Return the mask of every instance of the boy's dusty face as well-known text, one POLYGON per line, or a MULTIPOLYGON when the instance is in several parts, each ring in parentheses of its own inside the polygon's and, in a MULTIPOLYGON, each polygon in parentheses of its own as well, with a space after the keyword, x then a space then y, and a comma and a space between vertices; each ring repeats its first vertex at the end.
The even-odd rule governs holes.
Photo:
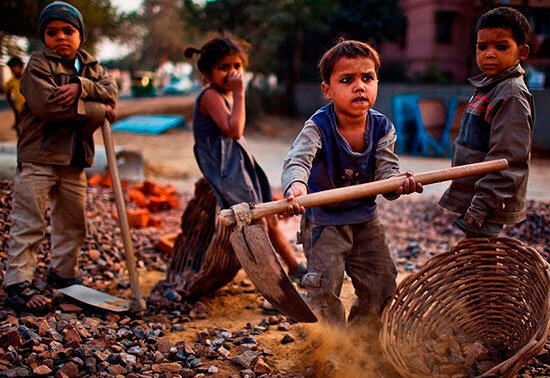
POLYGON ((60 56, 71 59, 74 59, 81 42, 80 33, 72 24, 59 20, 54 20, 47 25, 44 32, 45 34, 45 44, 48 48, 56 51, 60 56))
POLYGON ((502 28, 488 28, 479 30, 477 34, 476 59, 478 65, 483 72, 488 76, 493 76, 515 65, 527 57, 529 50, 528 45, 518 45, 513 36, 511 30, 502 28))
POLYGON ((365 57, 359 57, 355 58, 341 58, 335 65, 331 75, 329 83, 323 82, 322 87, 325 98, 333 102, 336 112, 349 117, 363 117, 374 104, 377 98, 378 80, 374 63, 372 59, 365 57))

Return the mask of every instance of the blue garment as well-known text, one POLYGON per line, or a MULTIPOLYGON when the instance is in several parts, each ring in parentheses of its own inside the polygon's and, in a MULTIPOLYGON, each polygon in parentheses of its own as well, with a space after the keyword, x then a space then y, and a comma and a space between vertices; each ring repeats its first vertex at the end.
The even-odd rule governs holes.
MULTIPOLYGON (((333 104, 330 103, 317 111, 311 118, 320 131, 322 138, 322 147, 318 152, 313 162, 308 183, 309 193, 369 182, 374 180, 376 164, 375 153, 379 140, 391 130, 392 124, 386 116, 372 109, 368 111, 365 132, 366 150, 360 153, 352 151, 348 143, 338 130, 336 117, 333 104)), ((375 218, 376 205, 375 196, 369 197, 306 209, 306 217, 317 225, 334 225, 355 224, 370 221, 375 218)))
MULTIPOLYGON (((225 136, 219 127, 210 116, 202 113, 200 109, 200 101, 205 92, 212 88, 206 87, 198 96, 195 102, 193 118, 193 132, 195 141, 194 152, 196 160, 201 171, 212 189, 221 208, 223 209, 242 202, 253 203, 272 201, 271 189, 266 175, 248 150, 245 138, 235 139, 225 136)), ((231 108, 226 100, 226 107, 231 108)))

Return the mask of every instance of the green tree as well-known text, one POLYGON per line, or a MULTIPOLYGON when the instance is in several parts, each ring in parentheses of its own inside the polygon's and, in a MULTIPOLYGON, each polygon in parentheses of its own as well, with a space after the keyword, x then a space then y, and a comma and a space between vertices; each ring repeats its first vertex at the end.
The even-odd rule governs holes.
POLYGON ((128 56, 110 63, 122 68, 137 70, 155 70, 162 60, 180 61, 185 60, 183 52, 187 46, 201 39, 201 32, 189 25, 182 16, 183 1, 179 0, 144 0, 139 10, 126 15, 129 30, 131 30, 131 35, 127 35, 125 41, 134 46, 134 51, 128 56))
POLYGON ((275 0, 271 1, 259 0, 220 0, 208 2, 203 6, 199 5, 192 0, 184 0, 184 16, 190 24, 204 32, 213 31, 229 31, 238 37, 248 40, 252 45, 252 53, 250 59, 250 69, 255 72, 268 73, 275 73, 285 84, 285 100, 288 110, 294 86, 301 76, 305 51, 306 35, 308 31, 316 31, 320 33, 327 30, 324 20, 328 17, 334 6, 334 0, 275 0))
POLYGON ((284 82, 287 105, 291 101, 295 84, 300 81, 318 81, 317 64, 323 53, 340 37, 350 38, 377 43, 393 38, 401 32, 404 18, 398 6, 398 0, 342 0, 217 0, 200 5, 192 0, 184 0, 183 16, 189 24, 204 32, 213 31, 229 31, 241 38, 248 40, 252 45, 250 68, 253 72, 276 73, 280 81, 284 82))
MULTIPOLYGON (((19 36, 26 37, 30 39, 37 39, 37 23, 40 12, 52 0, 1 0, 0 5, 0 53, 10 47, 8 36, 19 36)), ((103 37, 114 38, 118 36, 121 20, 121 16, 117 15, 116 11, 112 5, 110 0, 65 0, 69 3, 78 8, 83 15, 88 34, 87 41, 85 45, 86 49, 94 52, 96 43, 103 37)))

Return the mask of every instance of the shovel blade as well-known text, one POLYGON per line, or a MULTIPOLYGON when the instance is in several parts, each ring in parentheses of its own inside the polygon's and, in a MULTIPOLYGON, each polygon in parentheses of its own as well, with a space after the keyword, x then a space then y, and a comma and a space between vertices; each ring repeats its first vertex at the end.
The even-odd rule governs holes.
POLYGON ((82 285, 73 285, 59 290, 64 294, 80 302, 96 307, 115 312, 128 312, 130 305, 130 301, 106 294, 102 292, 82 285))
POLYGON ((279 262, 263 225, 257 224, 244 227, 240 230, 235 229, 229 238, 236 254, 243 268, 262 295, 276 308, 286 315, 299 322, 316 322, 317 318, 308 305, 298 293, 279 262))

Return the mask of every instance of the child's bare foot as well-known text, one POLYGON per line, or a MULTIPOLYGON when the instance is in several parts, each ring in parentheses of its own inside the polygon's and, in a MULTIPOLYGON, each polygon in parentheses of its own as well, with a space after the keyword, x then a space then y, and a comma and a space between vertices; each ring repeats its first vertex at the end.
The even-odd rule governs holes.
POLYGON ((39 294, 34 294, 27 303, 27 307, 31 308, 35 308, 37 309, 48 306, 51 302, 51 300, 43 295, 39 294))
POLYGON ((12 285, 6 286, 7 299, 8 303, 14 308, 19 311, 38 312, 43 312, 50 309, 52 302, 52 300, 41 294, 34 288, 32 286, 30 282, 24 280, 24 282, 12 285))

